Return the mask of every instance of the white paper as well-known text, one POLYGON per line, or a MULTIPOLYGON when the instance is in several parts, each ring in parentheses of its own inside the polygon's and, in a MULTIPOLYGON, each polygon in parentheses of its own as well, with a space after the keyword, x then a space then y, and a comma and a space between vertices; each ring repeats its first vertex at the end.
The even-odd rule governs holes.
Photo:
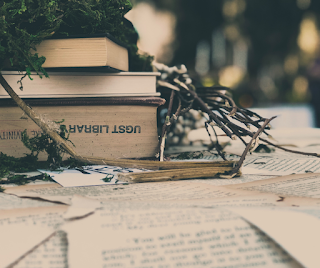
POLYGON ((301 263, 305 268, 318 268, 320 263, 320 257, 319 253, 320 245, 320 220, 315 217, 302 213, 280 209, 274 210, 263 208, 234 208, 230 210, 240 215, 263 231, 278 243, 301 263))
POLYGON ((39 170, 40 172, 48 174, 51 178, 64 187, 89 186, 101 185, 116 184, 122 184, 123 182, 118 181, 117 176, 118 178, 118 173, 139 172, 145 171, 141 169, 125 168, 111 166, 107 166, 97 165, 95 166, 86 166, 80 169, 62 169, 61 171, 39 170))
POLYGON ((67 204, 71 204, 72 196, 79 195, 91 198, 96 199, 102 202, 117 201, 146 201, 183 200, 210 198, 215 198, 231 196, 246 195, 248 191, 237 190, 200 183, 196 183, 188 181, 166 181, 168 182, 147 183, 123 185, 107 185, 84 187, 60 187, 56 185, 47 185, 32 187, 27 186, 15 187, 7 189, 8 193, 23 197, 38 197, 45 200, 58 201, 67 204))
POLYGON ((18 196, 11 195, 4 193, 0 193, 0 210, 6 210, 20 208, 34 207, 51 206, 56 206, 56 204, 49 202, 42 201, 29 199, 25 199, 17 197, 18 196))
POLYGON ((244 190, 246 191, 250 191, 267 193, 271 193, 283 196, 295 196, 299 197, 320 198, 320 173, 315 174, 309 173, 311 174, 298 174, 285 176, 247 183, 236 185, 232 185, 226 186, 227 188, 244 190))
POLYGON ((242 172, 245 174, 275 175, 277 175, 303 174, 309 172, 315 173, 320 172, 320 159, 313 157, 294 157, 296 158, 290 157, 255 157, 245 161, 242 167, 242 172))
POLYGON ((27 255, 14 266, 14 268, 33 268, 37 267, 42 268, 67 268, 68 264, 67 255, 68 247, 66 234, 62 231, 58 231, 51 237, 43 243, 33 251, 27 255))
POLYGON ((1 251, 0 266, 5 267, 15 262, 18 258, 22 256, 42 242, 54 233, 54 229, 49 227, 44 226, 30 225, 21 225, 17 226, 0 226, 1 234, 0 253, 1 251))
POLYGON ((201 267, 206 266, 215 268, 222 267, 291 267, 301 267, 294 259, 283 251, 271 240, 258 230, 236 216, 223 210, 211 209, 151 209, 143 211, 125 211, 121 212, 101 211, 83 220, 66 225, 63 229, 68 233, 69 251, 68 259, 70 268, 77 267, 201 267))
POLYGON ((0 263, 0 267, 5 267, 12 264, 52 235, 56 231, 56 227, 63 222, 62 214, 65 210, 65 206, 61 206, 57 207, 50 207, 23 209, 9 210, 0 211, 0 229, 1 237, 0 250, 1 254, 0 263))
POLYGON ((218 186, 224 186, 229 185, 246 183, 254 181, 263 180, 273 178, 276 176, 272 175, 269 176, 265 175, 249 175, 243 174, 239 177, 235 177, 231 179, 221 179, 217 178, 211 179, 204 179, 190 180, 190 181, 198 183, 203 183, 218 186))
POLYGON ((72 219, 76 218, 83 217, 92 213, 98 208, 102 206, 101 205, 99 201, 97 200, 84 197, 78 195, 74 195, 71 201, 71 207, 70 205, 67 211, 64 215, 64 219, 72 219))

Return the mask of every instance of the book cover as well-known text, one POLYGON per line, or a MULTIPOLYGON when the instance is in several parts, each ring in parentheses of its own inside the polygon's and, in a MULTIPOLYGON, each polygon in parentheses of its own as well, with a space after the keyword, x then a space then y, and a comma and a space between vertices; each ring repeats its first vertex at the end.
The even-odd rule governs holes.
MULTIPOLYGON (((157 107, 165 103, 165 100, 157 97, 148 97, 144 98, 108 98, 52 99, 54 100, 43 99, 26 100, 27 104, 32 105, 33 109, 45 119, 47 118, 54 121, 59 121, 64 120, 63 124, 65 125, 70 136, 70 140, 76 145, 75 149, 78 153, 86 156, 120 158, 130 158, 153 157, 156 152, 158 144, 157 121, 157 107)), ((16 157, 21 157, 30 152, 26 149, 21 141, 21 133, 26 129, 30 138, 34 137, 42 132, 38 126, 29 118, 13 103, 11 99, 0 101, 0 151, 8 155, 16 157)), ((40 160, 46 160, 46 155, 42 154, 38 156, 40 160)))

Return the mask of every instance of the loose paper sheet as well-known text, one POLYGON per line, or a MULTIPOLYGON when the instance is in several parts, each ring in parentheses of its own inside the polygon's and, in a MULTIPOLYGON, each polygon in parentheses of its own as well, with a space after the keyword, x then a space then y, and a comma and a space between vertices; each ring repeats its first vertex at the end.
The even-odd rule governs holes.
POLYGON ((241 196, 229 197, 210 199, 194 200, 191 202, 186 202, 180 201, 179 204, 189 204, 194 206, 205 207, 277 207, 300 206, 316 206, 320 201, 310 198, 284 198, 274 194, 259 194, 257 195, 251 195, 241 196))
POLYGON ((39 170, 40 172, 48 174, 51 178, 64 187, 87 186, 99 185, 114 184, 118 183, 119 184, 123 183, 118 181, 118 174, 121 173, 137 172, 148 171, 144 169, 124 168, 112 166, 98 165, 94 165, 92 166, 85 166, 80 169, 62 169, 61 171, 39 170))
POLYGON ((36 200, 22 198, 16 197, 18 196, 11 195, 4 193, 0 193, 0 210, 6 210, 20 208, 34 207, 51 206, 55 206, 56 204, 48 202, 36 200))
POLYGON ((320 245, 320 219, 300 212, 281 209, 273 209, 273 210, 265 208, 234 208, 230 210, 240 215, 263 231, 277 242, 301 263, 305 268, 318 268, 320 263, 320 257, 319 253, 320 245))
POLYGON ((246 183, 259 180, 263 180, 276 177, 274 175, 269 176, 265 175, 249 175, 243 174, 239 177, 235 177, 231 179, 221 179, 217 178, 211 179, 204 179, 190 180, 193 182, 198 182, 217 186, 221 186, 237 184, 246 183))
POLYGON ((42 268, 68 268, 67 252, 68 254, 68 243, 66 234, 62 231, 58 231, 51 237, 46 241, 40 245, 33 251, 27 255, 15 265, 14 264, 13 268, 33 268, 37 267, 42 268))
POLYGON ((126 211, 101 211, 80 221, 73 222, 62 228, 68 233, 69 245, 69 267, 193 267, 227 267, 234 268, 242 266, 247 267, 285 267, 296 268, 301 267, 295 260, 270 239, 257 229, 233 214, 222 210, 214 209, 200 209, 152 209, 145 211, 134 210, 126 211))
POLYGON ((0 267, 5 267, 17 261, 21 257, 52 235, 55 231, 57 226, 63 222, 62 215, 66 210, 66 206, 50 206, 52 207, 33 208, 27 209, 5 210, 0 211, 0 229, 1 237, 0 250, 1 254, 0 263, 0 267))
POLYGON ((119 185, 107 185, 84 187, 69 187, 65 188, 58 185, 40 186, 34 187, 24 186, 8 188, 6 192, 20 196, 38 197, 46 200, 59 201, 67 204, 71 204, 71 199, 73 195, 79 195, 99 200, 103 202, 114 201, 134 201, 146 201, 179 200, 187 200, 209 198, 216 198, 221 197, 243 195, 250 194, 250 192, 246 191, 230 189, 223 187, 208 185, 201 183, 196 183, 188 181, 170 181, 168 182, 146 183, 139 184, 119 185))
POLYGON ((314 174, 310 173, 308 174, 299 174, 280 177, 265 180, 261 181, 252 182, 238 185, 234 185, 226 186, 228 188, 259 192, 272 193, 279 195, 288 196, 306 197, 313 198, 320 198, 320 174, 314 174))
POLYGON ((67 211, 64 215, 64 219, 68 220, 83 217, 90 214, 91 213, 93 213, 96 209, 101 207, 101 203, 97 200, 84 197, 78 195, 74 195, 72 198, 71 203, 73 203, 69 207, 67 211))
POLYGON ((302 157, 304 158, 298 157, 295 158, 291 157, 252 157, 245 161, 242 168, 242 172, 245 174, 275 175, 303 174, 307 172, 314 172, 312 173, 320 172, 320 159, 313 157, 302 157))

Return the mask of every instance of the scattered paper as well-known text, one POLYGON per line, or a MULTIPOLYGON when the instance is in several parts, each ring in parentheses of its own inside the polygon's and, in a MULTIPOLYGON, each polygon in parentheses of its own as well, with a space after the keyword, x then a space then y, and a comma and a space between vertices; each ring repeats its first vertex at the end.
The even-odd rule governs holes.
POLYGON ((64 215, 64 219, 69 220, 77 218, 83 217, 92 213, 98 208, 101 207, 101 203, 98 200, 92 199, 77 195, 74 195, 71 201, 71 205, 69 207, 67 211, 64 215))
POLYGON ((263 231, 273 239, 305 267, 308 268, 318 268, 320 261, 319 248, 320 250, 320 220, 315 217, 300 212, 285 210, 261 208, 233 208, 228 210, 230 210, 240 215, 263 231))
POLYGON ((49 207, 25 209, 8 210, 0 211, 0 229, 1 237, 0 250, 1 254, 0 263, 0 267, 6 267, 9 265, 14 263, 27 253, 32 250, 48 238, 55 233, 57 226, 63 222, 62 215, 66 210, 66 206, 57 206, 55 207, 49 207))
POLYGON ((315 173, 320 172, 320 158, 305 157, 301 158, 285 157, 253 157, 243 163, 242 170, 243 174, 248 174, 271 175, 287 175, 294 174, 315 173))
POLYGON ((37 200, 28 199, 20 198, 16 196, 3 193, 0 193, 0 210, 10 210, 20 208, 42 207, 45 206, 55 206, 56 204, 48 202, 37 200))
POLYGON ((139 184, 117 185, 86 186, 82 187, 62 187, 58 184, 50 185, 39 185, 35 187, 24 186, 8 188, 6 192, 22 197, 35 197, 52 201, 65 203, 70 205, 72 202, 71 200, 74 195, 79 195, 98 200, 107 203, 111 201, 143 201, 147 202, 151 201, 178 200, 194 200, 208 198, 215 198, 231 196, 237 196, 251 194, 251 192, 247 191, 231 189, 224 187, 209 185, 187 181, 170 181, 166 182, 148 183, 139 184))
POLYGON ((230 185, 226 186, 227 188, 234 189, 264 193, 271 193, 283 196, 287 196, 306 197, 316 199, 320 205, 320 173, 310 173, 306 174, 299 174, 284 176, 263 180, 247 183, 236 185, 230 185))
POLYGON ((64 226, 63 230, 68 233, 69 252, 68 259, 70 267, 201 267, 205 266, 212 267, 255 267, 302 268, 296 261, 256 228, 252 226, 237 216, 224 210, 214 209, 201 209, 197 208, 191 209, 151 209, 143 210, 132 210, 118 211, 102 210, 80 221, 74 221, 64 226))
POLYGON ((121 173, 136 172, 140 172, 144 171, 143 169, 125 168, 110 166, 95 165, 93 166, 86 166, 80 169, 62 169, 61 171, 39 170, 41 173, 45 173, 51 177, 55 181, 64 187, 89 186, 101 185, 114 184, 120 184, 125 183, 118 181, 118 174, 121 173))
POLYGON ((33 268, 37 267, 42 268, 48 268, 52 267, 57 268, 64 268, 68 267, 68 263, 67 256, 68 250, 67 237, 65 232, 61 231, 57 231, 54 235, 40 245, 34 250, 28 254, 16 264, 13 268, 33 268))
POLYGON ((52 268, 50 267, 59 268, 64 268, 68 267, 68 261, 67 257, 68 253, 68 245, 67 236, 65 232, 61 231, 57 231, 47 240, 42 243, 34 250, 21 259, 18 263, 13 266, 13 268, 33 268, 37 267, 42 268, 52 268))

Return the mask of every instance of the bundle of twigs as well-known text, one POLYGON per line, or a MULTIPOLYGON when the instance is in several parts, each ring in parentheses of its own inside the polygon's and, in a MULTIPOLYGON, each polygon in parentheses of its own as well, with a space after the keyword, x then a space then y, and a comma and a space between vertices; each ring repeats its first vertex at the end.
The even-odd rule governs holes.
MULTIPOLYGON (((273 143, 268 140, 259 137, 262 132, 269 136, 266 130, 270 129, 269 122, 276 117, 268 118, 264 118, 253 112, 247 109, 237 107, 233 99, 223 92, 230 90, 228 88, 220 86, 201 88, 196 88, 193 84, 191 79, 188 75, 186 67, 184 65, 172 67, 168 67, 161 64, 155 64, 155 67, 162 73, 159 85, 163 88, 170 89, 171 92, 166 119, 162 129, 159 145, 160 157, 160 161, 163 161, 164 149, 166 136, 172 124, 178 117, 193 108, 204 112, 208 114, 209 118, 205 125, 209 134, 208 127, 211 126, 215 134, 214 126, 218 126, 231 139, 239 138, 244 144, 246 148, 237 164, 229 174, 232 178, 238 172, 248 152, 253 150, 259 145, 259 140, 273 146, 289 152, 319 157, 317 153, 307 153, 287 149, 273 143), (178 104, 175 113, 172 112, 174 100, 178 98, 178 104), (246 142, 242 137, 251 137, 250 142, 246 142), (255 131, 251 131, 252 127, 255 131)), ((216 140, 213 144, 219 155, 225 160, 224 154, 216 136, 216 140)))

